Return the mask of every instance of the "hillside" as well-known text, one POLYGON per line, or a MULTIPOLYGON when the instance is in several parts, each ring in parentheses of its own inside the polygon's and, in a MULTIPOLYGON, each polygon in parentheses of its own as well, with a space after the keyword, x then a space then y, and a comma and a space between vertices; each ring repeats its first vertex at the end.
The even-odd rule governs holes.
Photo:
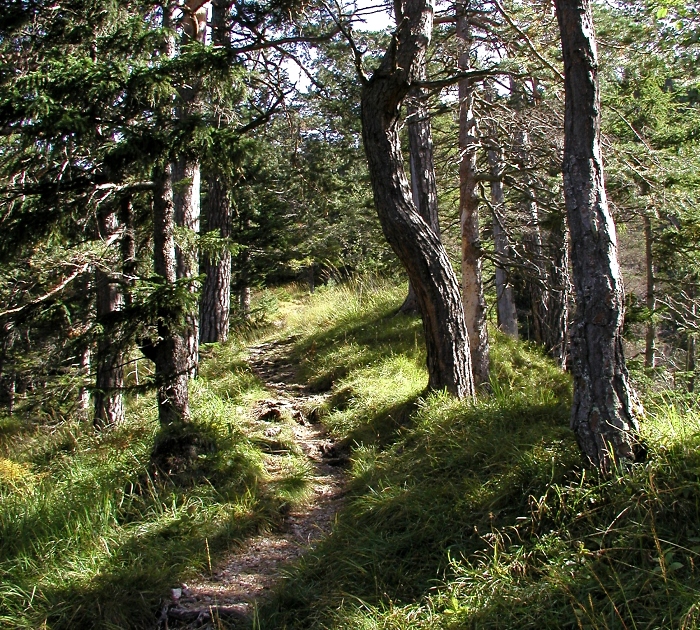
POLYGON ((0 623, 6 628, 155 628, 175 589, 220 577, 223 562, 244 552, 255 538, 281 536, 291 517, 308 514, 319 504, 319 465, 333 466, 342 489, 338 513, 326 510, 324 529, 309 550, 290 553, 276 567, 264 595, 252 600, 243 615, 215 614, 209 627, 302 628, 700 628, 700 514, 700 415, 664 393, 644 401, 643 435, 649 451, 647 462, 606 480, 585 469, 568 425, 570 386, 569 377, 532 346, 511 341, 492 330, 492 393, 474 404, 424 392, 426 377, 421 325, 417 318, 395 315, 405 288, 370 279, 321 288, 311 295, 292 285, 258 295, 260 325, 227 343, 205 347, 200 377, 190 384, 195 433, 201 455, 168 478, 151 474, 148 457, 158 430, 154 397, 131 395, 125 426, 100 434, 80 419, 47 423, 19 415, 0 418, 0 623), (266 417, 263 403, 284 395, 295 399, 293 406, 266 417), (316 452, 303 447, 315 439, 329 445, 316 452), (297 427, 304 425, 315 434, 302 437, 297 427), (275 380, 284 391, 264 386, 275 380))

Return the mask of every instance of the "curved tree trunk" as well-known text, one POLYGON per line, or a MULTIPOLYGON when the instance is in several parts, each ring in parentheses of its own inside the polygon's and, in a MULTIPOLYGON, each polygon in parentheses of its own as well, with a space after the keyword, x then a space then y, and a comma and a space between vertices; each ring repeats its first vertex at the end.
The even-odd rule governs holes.
POLYGON ((440 239, 416 210, 403 166, 398 130, 401 106, 424 61, 433 25, 433 6, 428 0, 407 0, 397 32, 379 67, 362 88, 362 116, 363 138, 377 211, 385 236, 405 267, 416 292, 425 334, 430 389, 445 389, 457 397, 474 395, 469 354, 469 345, 457 281, 440 239))
POLYGON ((597 73, 597 56, 590 0, 554 0, 560 29, 565 72, 565 139, 563 169, 564 191, 571 242, 573 276, 577 306, 572 334, 571 368, 574 376, 574 396, 571 423, 582 451, 594 465, 607 473, 618 463, 635 459, 638 426, 630 405, 630 389, 622 346, 623 288, 618 261, 615 228, 606 200, 600 138, 600 100, 597 73))
MULTIPOLYGON (((459 147, 461 158, 459 168, 460 192, 460 215, 462 254, 462 278, 463 306, 468 333, 474 382, 476 386, 489 386, 489 348, 486 321, 486 305, 483 287, 481 268, 481 249, 479 225, 479 198, 477 190, 477 156, 478 136, 477 123, 473 112, 474 94, 473 82, 467 78, 459 81, 459 147)), ((462 42, 462 51, 459 58, 459 66, 462 71, 470 70, 469 48, 471 43, 470 26, 463 6, 457 18, 457 36, 462 42)))

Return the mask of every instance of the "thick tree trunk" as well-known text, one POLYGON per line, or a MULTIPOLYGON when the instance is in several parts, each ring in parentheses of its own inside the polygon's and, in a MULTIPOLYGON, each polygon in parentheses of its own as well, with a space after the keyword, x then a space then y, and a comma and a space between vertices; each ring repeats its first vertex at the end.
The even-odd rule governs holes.
MULTIPOLYGON (((118 284, 114 282, 109 273, 103 269, 97 268, 95 272, 96 320, 102 329, 97 345, 95 390, 93 394, 94 402, 94 426, 99 429, 117 425, 124 421, 124 410, 122 393, 124 382, 122 351, 116 331, 116 317, 123 304, 122 293, 118 284)), ((114 207, 107 207, 98 211, 98 238, 107 239, 115 235, 119 229, 117 211, 114 207)))
MULTIPOLYGON (((158 405, 160 422, 162 426, 176 425, 188 422, 190 417, 188 394, 188 359, 186 342, 177 325, 180 315, 170 304, 160 304, 158 308, 158 340, 147 355, 155 362, 155 377, 158 390, 158 405)), ((171 165, 169 164, 154 173, 153 223, 154 227, 154 271, 164 284, 164 296, 174 287, 177 278, 174 233, 175 229, 171 165)))
MULTIPOLYGON (((412 199, 419 213, 438 236, 440 236, 438 209, 437 188, 433 157, 433 143, 430 116, 425 103, 425 96, 421 88, 413 88, 409 96, 407 107, 407 123, 410 155, 409 159, 411 178, 412 199)), ((408 314, 419 313, 418 304, 414 288, 409 281, 408 294, 398 313, 408 314)), ((421 79, 426 74, 423 68, 421 79)))
MULTIPOLYGON (((188 237, 182 245, 176 248, 177 279, 189 279, 189 291, 194 294, 198 289, 195 279, 199 273, 199 258, 196 240, 199 233, 200 215, 200 167, 198 159, 189 156, 180 158, 175 164, 173 170, 173 178, 175 187, 174 202, 174 214, 176 225, 187 230, 188 237)), ((199 313, 195 310, 190 310, 185 315, 186 326, 183 332, 187 351, 187 371, 190 378, 196 377, 199 363, 199 313)))
POLYGON ((565 139, 563 169, 565 199, 571 239, 572 266, 577 308, 572 333, 571 367, 574 378, 574 396, 571 425, 583 452, 591 462, 605 472, 611 471, 616 464, 635 459, 638 425, 631 408, 630 391, 622 344, 623 288, 618 261, 615 228, 606 199, 600 137, 600 99, 597 74, 597 56, 590 0, 554 0, 560 29, 565 73, 565 139))
MULTIPOLYGON (((201 270, 205 277, 200 305, 200 341, 204 343, 223 342, 228 338, 231 292, 231 252, 225 248, 215 257, 204 255, 201 270)), ((226 189, 219 179, 212 178, 209 188, 207 223, 207 231, 218 231, 220 238, 228 238, 231 233, 230 208, 226 189)))
POLYGON ((398 130, 401 106, 424 61, 433 25, 433 5, 425 0, 407 0, 397 33, 379 67, 362 88, 362 120, 364 145, 367 156, 375 203, 384 234, 406 269, 416 292, 425 334, 430 389, 445 389, 457 397, 473 396, 469 347, 458 283, 440 239, 416 210, 403 166, 398 130))
POLYGON ((498 324, 501 331, 514 339, 518 339, 518 330, 517 313, 513 288, 509 281, 507 270, 502 262, 511 258, 511 252, 506 233, 501 222, 505 208, 505 199, 501 177, 502 169, 502 161, 501 152, 491 148, 487 153, 491 177, 491 200, 493 207, 493 227, 494 249, 498 260, 495 271, 495 282, 497 298, 497 306, 498 324))
MULTIPOLYGON (((460 192, 460 215, 462 254, 462 285, 464 314, 469 337, 473 378, 476 386, 489 386, 489 349, 486 322, 486 304, 484 294, 481 269, 481 251, 479 221, 479 203, 477 169, 478 130, 473 108, 474 100, 474 89, 471 79, 462 79, 459 83, 459 149, 461 157, 459 168, 460 192)), ((457 18, 457 37, 462 41, 462 51, 459 58, 459 68, 465 72, 470 69, 469 49, 471 42, 470 29, 467 16, 462 12, 457 18)))
POLYGON ((652 239, 651 218, 646 215, 643 218, 645 245, 646 292, 646 305, 649 317, 646 327, 645 352, 645 367, 648 369, 655 367, 655 361, 656 329, 653 316, 656 306, 655 295, 654 270, 652 248, 652 239))

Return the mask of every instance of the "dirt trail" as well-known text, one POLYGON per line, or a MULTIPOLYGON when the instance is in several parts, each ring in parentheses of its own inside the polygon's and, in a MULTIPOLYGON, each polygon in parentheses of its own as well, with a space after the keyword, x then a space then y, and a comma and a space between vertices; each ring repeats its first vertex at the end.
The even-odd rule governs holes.
MULTIPOLYGON (((249 621, 256 601, 265 596, 279 578, 281 569, 291 561, 304 553, 314 541, 329 532, 344 495, 346 473, 340 464, 344 463, 320 424, 311 423, 302 412, 316 396, 307 392, 304 386, 296 382, 296 368, 288 359, 294 340, 264 343, 250 348, 250 365, 254 373, 263 381, 271 395, 255 407, 257 419, 272 421, 265 435, 274 436, 282 430, 274 421, 285 415, 294 418, 293 431, 296 442, 311 464, 313 493, 308 502, 286 514, 278 530, 249 539, 243 548, 220 559, 212 559, 213 572, 172 591, 172 601, 163 606, 159 628, 214 628, 218 616, 230 624, 238 621, 243 626, 249 621)), ((271 477, 281 472, 274 455, 269 455, 266 465, 271 477)))

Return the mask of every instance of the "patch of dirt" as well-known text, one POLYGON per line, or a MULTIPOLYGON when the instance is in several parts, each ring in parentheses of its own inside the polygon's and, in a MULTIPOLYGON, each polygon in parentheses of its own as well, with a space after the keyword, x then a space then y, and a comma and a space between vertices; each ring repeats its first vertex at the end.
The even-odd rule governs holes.
MULTIPOLYGON (((249 365, 270 391, 271 397, 259 402, 254 410, 257 420, 271 423, 264 433, 271 438, 280 433, 276 424, 286 417, 294 420, 293 431, 296 442, 311 464, 312 496, 304 505, 290 510, 284 517, 278 530, 249 539, 243 548, 220 558, 212 558, 212 574, 172 589, 171 601, 163 605, 158 628, 216 628, 219 618, 234 626, 248 624, 256 602, 265 597, 278 580, 283 567, 300 556, 321 537, 329 533, 345 492, 346 474, 342 466, 348 458, 329 438, 320 424, 311 423, 302 410, 314 407, 310 403, 324 398, 310 394, 296 379, 296 369, 289 359, 294 339, 261 344, 250 348, 249 365)), ((267 468, 272 478, 283 471, 274 452, 267 456, 267 468)))

